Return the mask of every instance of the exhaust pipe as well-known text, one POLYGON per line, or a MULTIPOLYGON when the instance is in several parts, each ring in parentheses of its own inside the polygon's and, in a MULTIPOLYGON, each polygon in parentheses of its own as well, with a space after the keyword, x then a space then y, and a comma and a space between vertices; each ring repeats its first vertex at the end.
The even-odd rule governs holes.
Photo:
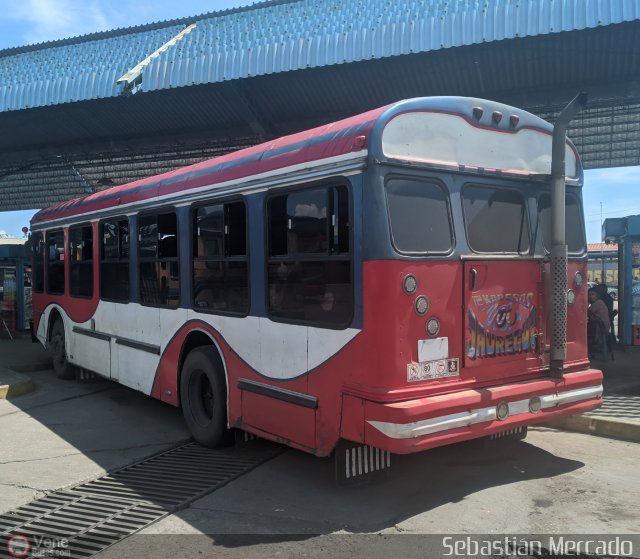
POLYGON ((581 92, 563 109, 554 125, 552 140, 551 180, 552 188, 551 213, 551 247, 550 251, 551 261, 551 338, 550 371, 551 376, 558 378, 562 377, 566 355, 566 339, 567 305, 566 294, 568 278, 567 266, 568 258, 568 248, 566 244, 565 233, 566 220, 565 215, 565 180, 566 176, 565 165, 566 133, 569 123, 582 108, 586 107, 587 93, 581 92))

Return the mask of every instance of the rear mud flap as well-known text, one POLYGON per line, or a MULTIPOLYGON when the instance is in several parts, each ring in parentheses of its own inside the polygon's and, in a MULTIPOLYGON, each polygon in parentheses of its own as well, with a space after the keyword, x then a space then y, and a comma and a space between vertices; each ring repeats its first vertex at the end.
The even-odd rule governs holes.
POLYGON ((528 430, 527 426, 521 426, 494 433, 485 438, 488 442, 502 440, 509 441, 518 441, 523 440, 526 438, 528 430))
POLYGON ((391 458, 391 453, 374 447, 342 440, 334 451, 335 480, 338 486, 353 486, 365 484, 382 477, 390 476, 391 458))

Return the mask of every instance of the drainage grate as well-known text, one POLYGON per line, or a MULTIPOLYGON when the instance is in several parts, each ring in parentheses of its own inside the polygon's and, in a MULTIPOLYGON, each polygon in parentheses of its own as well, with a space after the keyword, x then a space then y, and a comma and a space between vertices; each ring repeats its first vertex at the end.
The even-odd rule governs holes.
POLYGON ((193 501, 219 488, 279 453, 282 449, 268 444, 256 444, 254 448, 244 451, 233 449, 207 449, 195 443, 188 443, 89 482, 83 483, 70 489, 57 491, 0 516, 0 558, 40 556, 89 557, 157 520, 187 505, 193 501))

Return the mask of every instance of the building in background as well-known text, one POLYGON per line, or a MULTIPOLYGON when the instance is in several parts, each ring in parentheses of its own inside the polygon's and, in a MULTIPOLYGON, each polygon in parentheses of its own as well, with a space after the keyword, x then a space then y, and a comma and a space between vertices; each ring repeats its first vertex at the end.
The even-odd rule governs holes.
POLYGON ((595 283, 605 283, 608 287, 617 289, 619 276, 618 267, 618 245, 614 243, 613 244, 599 243, 590 243, 587 245, 588 253, 588 262, 587 281, 595 283))
POLYGON ((29 322, 32 316, 31 311, 31 288, 30 257, 27 246, 27 239, 5 238, 0 238, 0 335, 6 335, 8 331, 25 330, 29 329, 29 322))
POLYGON ((621 218, 609 218, 604 221, 602 233, 603 240, 608 243, 618 243, 619 248, 618 253, 619 313, 619 336, 625 344, 640 345, 640 215, 621 218))

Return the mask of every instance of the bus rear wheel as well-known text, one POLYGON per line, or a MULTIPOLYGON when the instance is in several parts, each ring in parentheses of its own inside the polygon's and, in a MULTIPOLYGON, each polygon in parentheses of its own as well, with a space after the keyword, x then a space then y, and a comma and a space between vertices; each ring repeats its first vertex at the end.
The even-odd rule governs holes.
POLYGON ((186 424, 195 440, 204 446, 211 447, 219 446, 225 440, 227 416, 225 384, 216 351, 213 347, 199 347, 189 353, 183 365, 180 383, 180 397, 183 414, 186 424))
POLYGON ((53 324, 50 343, 50 351, 54 372, 58 378, 69 380, 75 378, 75 367, 67 360, 65 337, 65 331, 63 323, 61 319, 57 318, 53 324))

